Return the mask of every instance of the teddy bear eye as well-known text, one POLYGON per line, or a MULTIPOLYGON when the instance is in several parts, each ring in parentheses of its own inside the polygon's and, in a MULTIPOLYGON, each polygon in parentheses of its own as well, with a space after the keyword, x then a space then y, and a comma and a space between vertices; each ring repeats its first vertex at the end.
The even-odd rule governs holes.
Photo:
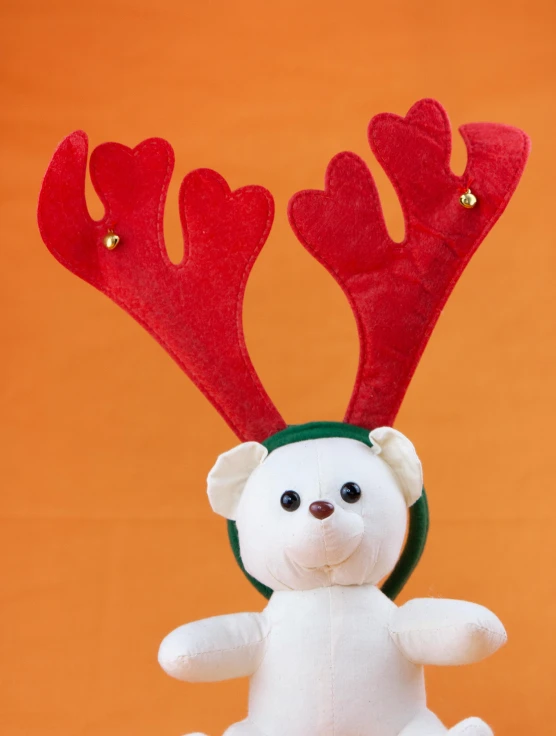
POLYGON ((351 482, 346 482, 342 487, 340 492, 343 500, 347 503, 355 503, 360 500, 361 494, 361 490, 358 484, 351 482))
POLYGON ((291 512, 295 511, 299 508, 301 499, 298 493, 292 490, 288 490, 282 494, 281 499, 281 505, 284 510, 291 512))

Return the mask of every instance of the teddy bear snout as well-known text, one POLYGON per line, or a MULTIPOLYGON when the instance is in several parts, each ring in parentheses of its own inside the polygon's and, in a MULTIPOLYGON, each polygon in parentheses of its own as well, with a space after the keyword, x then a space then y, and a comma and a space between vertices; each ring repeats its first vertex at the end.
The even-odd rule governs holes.
POLYGON ((310 513, 316 518, 320 520, 324 520, 333 514, 334 510, 334 505, 327 501, 317 501, 310 504, 309 509, 310 513))

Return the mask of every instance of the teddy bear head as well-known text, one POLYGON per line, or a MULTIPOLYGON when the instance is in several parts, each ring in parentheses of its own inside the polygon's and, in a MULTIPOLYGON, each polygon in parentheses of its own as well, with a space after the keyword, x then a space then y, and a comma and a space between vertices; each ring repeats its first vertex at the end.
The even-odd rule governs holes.
POLYGON ((422 473, 420 461, 411 442, 397 430, 385 426, 368 433, 368 443, 346 437, 329 437, 297 441, 270 451, 258 442, 246 442, 221 455, 208 476, 208 494, 213 511, 236 522, 243 565, 250 575, 273 590, 303 590, 334 585, 376 584, 393 569, 403 545, 407 522, 407 508, 417 501, 422 491, 422 473))

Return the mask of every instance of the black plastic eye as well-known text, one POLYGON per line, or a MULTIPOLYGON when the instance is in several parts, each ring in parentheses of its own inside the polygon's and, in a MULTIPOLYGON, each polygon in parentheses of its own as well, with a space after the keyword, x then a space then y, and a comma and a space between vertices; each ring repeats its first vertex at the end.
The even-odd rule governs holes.
POLYGON ((283 493, 281 497, 281 505, 283 509, 289 512, 293 512, 299 508, 301 499, 298 493, 294 491, 290 490, 283 493))
POLYGON ((352 482, 348 482, 343 485, 340 492, 343 500, 347 503, 355 503, 360 500, 361 494, 361 490, 358 484, 352 482))

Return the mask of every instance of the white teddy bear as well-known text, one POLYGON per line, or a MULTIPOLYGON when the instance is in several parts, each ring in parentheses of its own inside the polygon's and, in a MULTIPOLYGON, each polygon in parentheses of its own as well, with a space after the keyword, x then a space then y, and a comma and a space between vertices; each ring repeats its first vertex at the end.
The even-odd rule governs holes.
POLYGON ((398 608, 376 585, 393 569, 403 546, 407 522, 407 509, 421 497, 422 467, 411 442, 393 428, 383 427, 370 432, 369 445, 343 436, 294 442, 270 452, 260 443, 247 442, 221 455, 208 477, 208 494, 213 510, 237 523, 242 561, 249 574, 275 591, 263 613, 243 613, 210 618, 181 626, 166 637, 160 646, 159 663, 169 675, 188 682, 214 681, 250 676, 249 713, 247 719, 230 727, 224 736, 434 736, 447 733, 451 736, 491 736, 492 731, 480 718, 468 718, 448 730, 426 706, 423 665, 464 665, 488 657, 506 641, 505 630, 495 614, 476 604, 455 600, 415 599, 398 608))

